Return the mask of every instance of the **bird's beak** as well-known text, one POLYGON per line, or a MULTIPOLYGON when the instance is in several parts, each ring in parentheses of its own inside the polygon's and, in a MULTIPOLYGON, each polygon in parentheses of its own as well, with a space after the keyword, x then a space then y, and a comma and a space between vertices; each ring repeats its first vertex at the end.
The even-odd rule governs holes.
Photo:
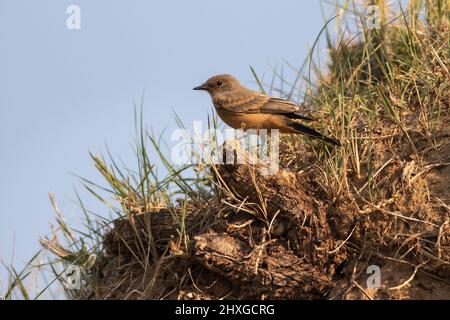
POLYGON ((208 87, 205 85, 203 84, 199 86, 193 88, 193 90, 208 90, 208 87))

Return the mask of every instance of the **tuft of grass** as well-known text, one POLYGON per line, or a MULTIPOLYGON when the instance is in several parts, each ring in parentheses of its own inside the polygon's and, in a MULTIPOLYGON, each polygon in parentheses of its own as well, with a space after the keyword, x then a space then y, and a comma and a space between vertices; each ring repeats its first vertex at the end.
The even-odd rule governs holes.
POLYGON ((333 41, 327 35, 327 48, 330 58, 328 69, 314 76, 321 81, 317 81, 307 102, 317 107, 323 118, 327 119, 325 131, 344 142, 344 147, 331 153, 323 149, 316 149, 318 157, 326 161, 325 173, 329 182, 333 184, 332 193, 339 194, 347 187, 346 193, 350 193, 349 185, 347 177, 351 174, 369 179, 369 190, 373 189, 375 182, 372 178, 379 165, 374 162, 374 154, 378 153, 371 133, 392 126, 396 126, 414 151, 415 146, 410 135, 416 130, 431 143, 439 130, 438 125, 442 122, 443 106, 448 106, 449 96, 449 75, 447 67, 450 62, 449 39, 449 20, 450 6, 448 1, 411 1, 407 9, 400 7, 393 20, 386 21, 389 8, 385 1, 373 1, 382 7, 381 29, 368 29, 365 20, 365 12, 359 11, 354 5, 352 13, 360 23, 357 32, 344 32, 333 41), (419 12, 426 12, 427 17, 426 21, 419 19, 419 12), (414 124, 410 120, 413 114, 414 118, 414 124))
MULTIPOLYGON (((186 205, 187 199, 194 195, 199 195, 205 198, 209 196, 202 188, 205 178, 195 174, 192 178, 192 164, 178 167, 171 163, 161 148, 161 139, 148 131, 143 125, 143 101, 139 108, 135 105, 136 138, 132 147, 137 161, 135 170, 120 165, 107 147, 107 156, 89 153, 95 167, 106 183, 102 185, 80 176, 86 190, 116 215, 109 219, 88 210, 77 192, 77 198, 85 219, 82 230, 73 229, 66 224, 56 203, 54 195, 50 193, 50 198, 56 214, 57 227, 52 227, 51 237, 46 236, 41 239, 41 243, 45 249, 53 253, 56 258, 47 262, 53 273, 52 283, 58 280, 64 286, 64 282, 61 277, 69 266, 74 265, 80 267, 84 281, 93 281, 91 275, 95 272, 95 264, 106 255, 103 244, 105 236, 111 229, 111 225, 114 220, 125 218, 130 221, 134 221, 140 214, 151 212, 156 212, 162 209, 169 209, 172 213, 173 223, 178 226, 179 239, 173 241, 186 249, 189 239, 186 234, 186 227, 185 222, 187 209, 186 205), (150 154, 156 155, 167 171, 166 177, 161 178, 150 159, 150 154), (184 198, 181 213, 176 210, 180 195, 184 198)), ((128 248, 144 270, 149 270, 149 264, 162 261, 151 231, 151 225, 147 225, 144 237, 136 224, 132 224, 134 236, 138 244, 136 248, 128 248)), ((76 291, 66 289, 66 296, 75 298, 76 291)), ((95 286, 93 282, 84 284, 88 286, 95 286)))

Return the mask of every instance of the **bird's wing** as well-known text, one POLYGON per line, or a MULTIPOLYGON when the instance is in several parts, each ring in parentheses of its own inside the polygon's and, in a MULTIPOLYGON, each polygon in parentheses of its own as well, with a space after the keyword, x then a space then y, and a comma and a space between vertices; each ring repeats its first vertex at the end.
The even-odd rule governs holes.
POLYGON ((279 98, 272 97, 268 97, 268 100, 260 108, 259 112, 262 113, 281 114, 291 119, 299 119, 303 120, 312 121, 316 120, 315 118, 302 115, 298 113, 300 111, 300 107, 296 104, 292 102, 279 98))
POLYGON ((213 97, 213 102, 216 107, 224 109, 230 112, 241 113, 260 113, 261 107, 267 103, 270 97, 266 96, 250 90, 246 90, 237 94, 229 94, 217 95, 213 97))
POLYGON ((228 111, 239 113, 255 113, 282 114, 292 119, 315 120, 315 119, 301 115, 297 113, 300 109, 295 103, 279 98, 272 97, 254 92, 248 92, 247 94, 239 96, 237 99, 224 99, 217 104, 228 111))
POLYGON ((269 97, 268 101, 263 105, 261 107, 261 113, 294 113, 300 110, 300 109, 296 104, 286 100, 279 98, 269 97))

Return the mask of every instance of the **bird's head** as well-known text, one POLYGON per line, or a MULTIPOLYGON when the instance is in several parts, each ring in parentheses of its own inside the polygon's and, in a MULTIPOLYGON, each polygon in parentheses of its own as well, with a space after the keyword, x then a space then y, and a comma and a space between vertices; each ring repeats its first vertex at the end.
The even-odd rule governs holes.
POLYGON ((222 74, 224 75, 218 75, 214 76, 209 79, 203 84, 192 89, 195 90, 204 90, 208 92, 212 96, 217 93, 222 93, 232 91, 241 88, 241 86, 237 79, 230 75, 222 74))

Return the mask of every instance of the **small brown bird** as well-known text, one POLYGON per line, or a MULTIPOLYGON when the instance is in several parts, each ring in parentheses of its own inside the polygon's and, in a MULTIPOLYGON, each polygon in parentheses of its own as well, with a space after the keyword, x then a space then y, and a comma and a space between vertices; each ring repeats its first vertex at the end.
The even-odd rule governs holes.
POLYGON ((325 136, 310 127, 300 124, 297 120, 312 121, 317 119, 296 113, 301 109, 296 104, 282 99, 268 96, 244 87, 232 75, 218 75, 210 78, 203 84, 192 89, 195 90, 204 90, 209 93, 216 110, 222 120, 228 125, 236 129, 279 129, 281 133, 302 134, 318 139, 320 139, 332 145, 341 146, 337 140, 325 136))

